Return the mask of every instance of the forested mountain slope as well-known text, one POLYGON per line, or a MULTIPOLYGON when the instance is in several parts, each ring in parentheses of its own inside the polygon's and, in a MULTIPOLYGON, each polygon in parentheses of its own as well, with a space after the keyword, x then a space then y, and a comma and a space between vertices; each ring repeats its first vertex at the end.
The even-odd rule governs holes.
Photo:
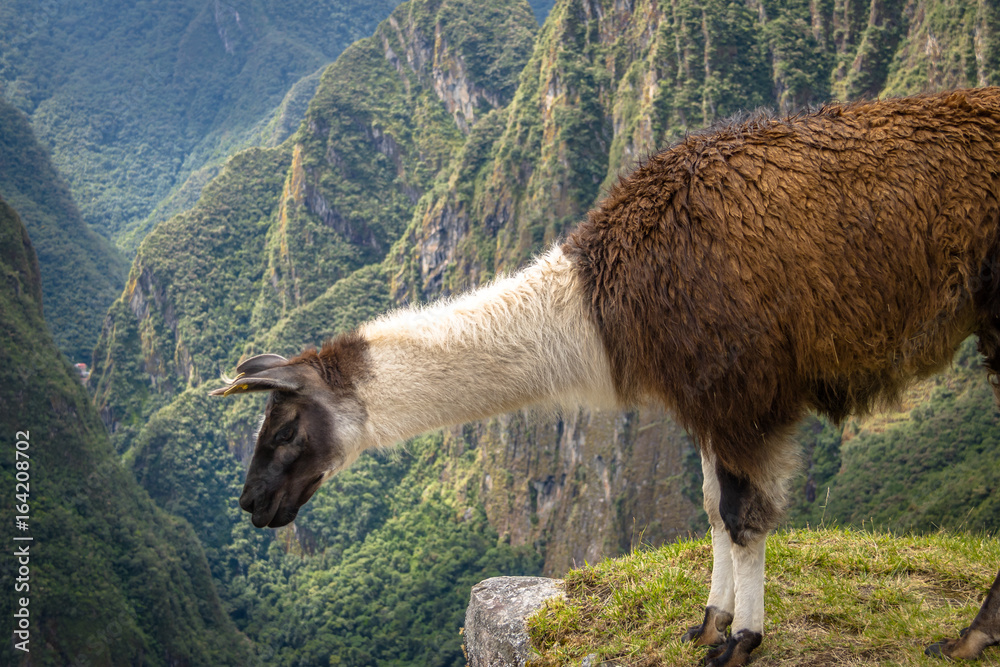
MULTIPOLYGON (((184 0, 139 3, 79 0, 40 2, 13 0, 0 6, 0 32, 6 36, 0 67, 0 96, 28 114, 39 137, 51 148, 56 167, 65 175, 86 222, 109 238, 121 240, 191 173, 260 138, 259 122, 266 121, 294 83, 335 59, 349 44, 366 35, 398 4, 398 0, 375 0, 359 5, 341 0, 277 2, 264 1, 184 0)), ((132 252, 141 237, 126 243, 132 252)))
MULTIPOLYGON (((257 396, 212 403, 203 396, 244 355, 261 352, 291 354, 395 305, 451 294, 515 268, 577 223, 615 177, 657 147, 739 111, 764 105, 784 112, 837 97, 909 92, 998 82, 988 46, 1000 24, 986 6, 970 2, 765 2, 561 0, 538 33, 528 4, 512 0, 486 7, 468 0, 410 0, 325 70, 300 128, 285 144, 234 155, 193 208, 161 224, 140 246, 124 293, 110 311, 95 361, 96 400, 117 447, 158 502, 192 521, 211 553, 239 552, 211 564, 233 618, 280 665, 336 658, 349 665, 391 660, 384 646, 395 646, 401 661, 421 665, 434 641, 450 641, 443 665, 460 659, 447 621, 472 574, 493 570, 562 572, 572 564, 621 552, 639 540, 661 543, 700 527, 698 463, 691 441, 663 412, 649 407, 624 413, 515 414, 418 439, 398 458, 368 457, 321 489, 291 528, 270 536, 224 508, 238 492, 239 466, 248 460, 263 401, 257 396), (218 521, 198 524, 194 506, 177 501, 179 488, 195 488, 218 521), (442 628, 438 635, 420 635, 428 622, 442 628)), ((794 518, 810 521, 820 484, 848 484, 849 439, 828 425, 809 424, 802 432, 809 465, 794 518)), ((958 442, 965 457, 991 440, 955 437, 956 420, 935 420, 936 442, 958 442)), ((942 468, 952 449, 928 447, 924 468, 942 468)), ((978 376, 974 354, 955 373, 978 376)), ((830 506, 821 520, 855 520, 830 506)), ((858 442, 875 425, 856 425, 858 442)), ((887 439, 896 452, 907 442, 887 439)))
POLYGON ((1000 531, 1000 499, 994 491, 1000 487, 1000 414, 973 338, 965 341, 949 371, 912 387, 898 408, 863 420, 850 420, 841 428, 812 418, 799 432, 807 453, 805 470, 798 481, 789 519, 793 525, 845 524, 903 531, 931 532, 943 528, 995 535, 1000 531))
POLYGON ((232 157, 192 209, 159 225, 140 247, 124 294, 111 310, 98 351, 94 381, 100 408, 118 447, 153 497, 165 508, 190 520, 199 533, 233 619, 256 642, 262 659, 273 664, 318 664, 335 656, 358 666, 395 659, 400 664, 458 664, 462 656, 457 630, 471 584, 483 577, 510 571, 538 572, 540 561, 534 550, 501 543, 476 498, 468 498, 469 456, 459 465, 443 454, 441 435, 412 444, 408 453, 387 464, 370 458, 317 499, 314 518, 302 518, 296 533, 285 532, 275 541, 228 510, 239 493, 240 463, 247 460, 260 407, 259 401, 223 402, 205 395, 221 371, 230 369, 246 349, 264 345, 289 352, 377 314, 391 305, 383 259, 409 222, 411 210, 480 118, 508 102, 538 26, 525 2, 494 3, 488 11, 472 0, 405 3, 369 38, 354 45, 324 72, 301 128, 287 143, 272 149, 252 149, 232 157))
POLYGON ((51 164, 48 153, 36 140, 26 117, 12 106, 0 101, 0 195, 18 211, 28 230, 37 253, 42 277, 42 304, 46 319, 58 347, 74 362, 91 363, 91 356, 107 309, 121 291, 128 269, 126 260, 108 241, 89 228, 83 221, 66 184, 51 164))
POLYGON ((28 547, 28 561, 7 556, 0 560, 3 579, 12 589, 0 599, 0 612, 10 625, 20 597, 29 599, 30 653, 21 653, 9 641, 3 650, 3 664, 62 665, 73 664, 113 665, 246 664, 252 646, 237 630, 220 603, 202 548, 189 525, 157 507, 118 461, 84 388, 55 346, 42 317, 39 266, 26 230, 13 208, 0 199, 0 386, 0 423, 8 448, 0 463, 0 483, 28 507, 26 529, 16 530, 14 497, 0 507, 0 520, 9 549, 28 547), (27 443, 15 458, 15 440, 27 443), (30 570, 27 576, 17 570, 25 562, 30 570), (15 579, 28 587, 13 591, 15 579), (18 473, 25 486, 14 489, 18 473), (33 540, 15 542, 11 538, 28 536, 33 540))

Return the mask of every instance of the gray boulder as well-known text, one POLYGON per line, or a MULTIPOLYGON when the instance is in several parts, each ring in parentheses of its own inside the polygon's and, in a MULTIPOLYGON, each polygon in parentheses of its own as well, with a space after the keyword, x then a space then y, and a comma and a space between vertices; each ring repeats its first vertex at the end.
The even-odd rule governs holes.
POLYGON ((530 646, 525 625, 525 619, 542 606, 547 599, 564 595, 561 580, 538 577, 495 577, 481 582, 473 587, 465 618, 464 643, 469 667, 524 667, 530 646))

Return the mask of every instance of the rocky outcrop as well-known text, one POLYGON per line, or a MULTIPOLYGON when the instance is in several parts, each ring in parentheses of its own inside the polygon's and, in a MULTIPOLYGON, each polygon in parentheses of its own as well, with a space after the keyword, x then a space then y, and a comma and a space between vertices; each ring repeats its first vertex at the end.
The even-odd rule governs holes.
MULTIPOLYGON (((479 85, 469 76, 463 56, 436 59, 432 72, 435 91, 455 120, 460 129, 467 134, 476 120, 476 109, 481 107, 494 108, 501 106, 500 96, 497 92, 479 85)), ((441 44, 445 53, 449 52, 447 43, 439 27, 436 31, 436 42, 441 44)))
MULTIPOLYGON (((471 72, 470 61, 484 58, 475 46, 481 43, 467 34, 459 34, 458 44, 449 36, 455 27, 436 20, 430 33, 430 26, 412 10, 408 13, 402 12, 392 15, 378 31, 385 59, 402 76, 404 66, 434 91, 463 133, 467 134, 476 121, 478 111, 501 107, 508 101, 511 92, 510 77, 498 77, 487 71, 471 72)), ((524 29, 530 26, 525 6, 514 5, 506 8, 519 29, 511 32, 510 25, 502 24, 490 28, 500 31, 506 29, 507 46, 515 46, 519 40, 526 49, 528 45, 524 29), (511 34, 518 36, 511 41, 511 34)))
POLYGON ((581 410, 556 417, 524 411, 450 431, 448 441, 453 454, 464 448, 479 448, 479 465, 482 472, 475 494, 485 504, 487 516, 503 540, 515 545, 532 545, 544 555, 543 573, 557 577, 572 567, 626 552, 639 544, 662 544, 702 529, 697 480, 698 458, 692 441, 662 408, 649 407, 627 412, 581 410))
POLYGON ((525 620, 548 600, 563 595, 560 580, 537 577, 495 577, 481 582, 473 587, 465 618, 464 645, 469 667, 523 667, 531 647, 525 625, 525 620))
POLYGON ((236 8, 226 3, 216 0, 214 4, 214 18, 217 31, 219 38, 222 43, 227 54, 233 55, 236 52, 234 43, 233 34, 244 29, 239 13, 236 8))

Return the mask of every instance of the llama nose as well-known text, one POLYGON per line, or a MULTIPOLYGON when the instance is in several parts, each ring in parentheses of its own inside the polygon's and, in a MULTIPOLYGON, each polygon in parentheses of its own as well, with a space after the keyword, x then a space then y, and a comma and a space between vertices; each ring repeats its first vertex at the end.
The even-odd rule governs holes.
POLYGON ((254 510, 254 498, 250 491, 250 489, 245 487, 240 497, 239 502, 240 505, 243 510, 252 514, 254 510))

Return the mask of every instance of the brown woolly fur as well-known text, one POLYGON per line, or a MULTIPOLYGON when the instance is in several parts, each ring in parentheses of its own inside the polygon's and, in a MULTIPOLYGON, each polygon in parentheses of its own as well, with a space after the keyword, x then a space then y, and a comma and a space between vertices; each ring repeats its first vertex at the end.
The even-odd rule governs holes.
POLYGON ((330 389, 339 395, 350 395, 354 394, 357 383, 364 380, 371 372, 368 351, 369 343, 355 331, 346 333, 325 342, 320 350, 307 349, 289 361, 290 364, 304 364, 315 368, 330 389))
POLYGON ((769 476, 783 432, 810 407, 837 420, 894 399, 909 380, 940 370, 966 336, 978 332, 988 368, 1000 372, 1000 273, 997 269, 1000 155, 1000 88, 987 88, 934 95, 842 105, 784 119, 758 118, 687 139, 659 153, 618 184, 562 247, 578 268, 610 360, 617 390, 626 401, 651 396, 665 400, 726 468, 750 479, 769 476))

